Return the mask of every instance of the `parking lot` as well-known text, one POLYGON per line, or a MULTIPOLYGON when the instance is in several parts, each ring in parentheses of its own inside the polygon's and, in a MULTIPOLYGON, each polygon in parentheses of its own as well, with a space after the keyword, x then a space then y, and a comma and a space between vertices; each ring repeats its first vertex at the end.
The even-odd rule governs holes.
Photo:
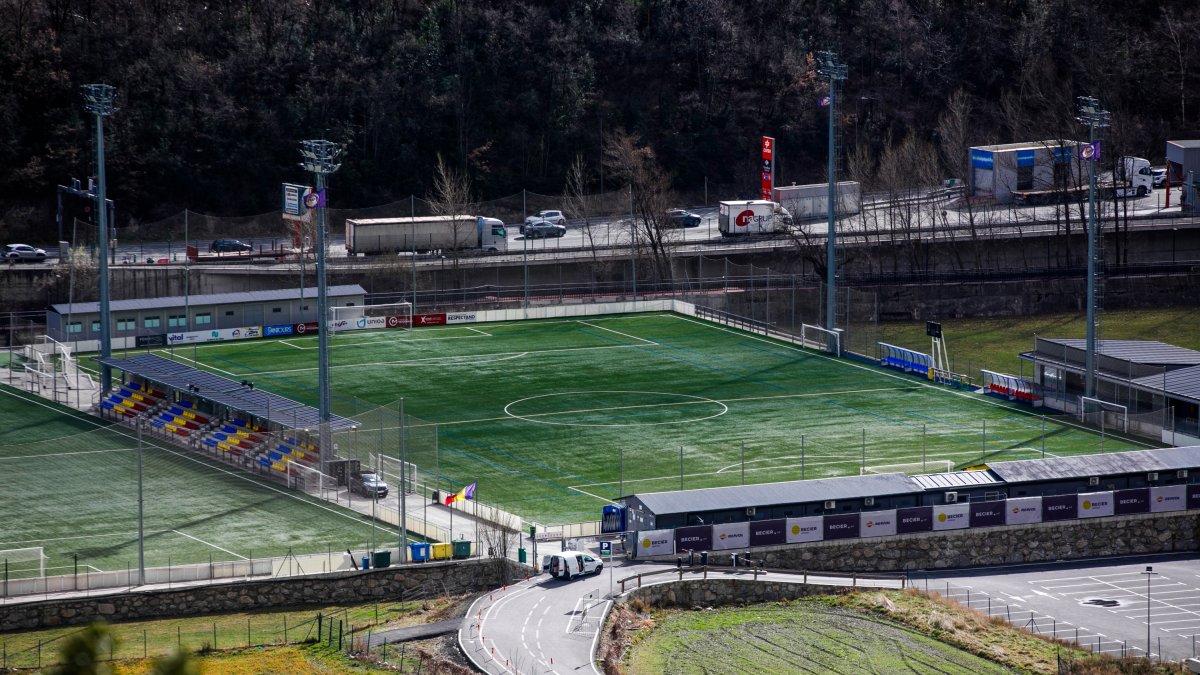
POLYGON ((1093 561, 989 568, 953 573, 931 572, 927 578, 915 573, 911 581, 991 616, 1001 616, 1009 623, 1038 633, 1073 642, 1091 650, 1117 656, 1146 656, 1149 622, 1149 653, 1153 659, 1178 660, 1196 655, 1200 629, 1200 557, 1191 553, 1172 556, 1141 556, 1093 561))

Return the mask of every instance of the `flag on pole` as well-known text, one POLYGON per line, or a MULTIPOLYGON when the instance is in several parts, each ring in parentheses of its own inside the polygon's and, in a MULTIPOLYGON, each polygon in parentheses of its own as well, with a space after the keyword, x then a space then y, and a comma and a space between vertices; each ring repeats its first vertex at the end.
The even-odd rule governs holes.
POLYGON ((450 505, 458 501, 473 500, 476 487, 476 483, 474 482, 465 487, 457 493, 447 496, 444 501, 445 505, 450 505))
POLYGON ((827 107, 831 104, 831 100, 829 96, 824 96, 819 99, 818 103, 818 107, 827 107))
POLYGON ((1080 158, 1084 161, 1099 161, 1100 157, 1100 150, 1101 142, 1097 140, 1093 143, 1084 144, 1080 146, 1080 158))

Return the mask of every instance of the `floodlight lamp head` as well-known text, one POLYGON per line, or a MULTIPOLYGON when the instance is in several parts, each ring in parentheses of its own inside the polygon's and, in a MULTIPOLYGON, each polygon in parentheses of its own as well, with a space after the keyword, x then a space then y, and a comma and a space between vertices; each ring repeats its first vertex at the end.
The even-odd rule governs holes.
POLYGON ((1106 127, 1110 126, 1111 118, 1111 113, 1103 108, 1099 100, 1094 97, 1077 97, 1077 114, 1076 118, 1080 123, 1094 127, 1106 127))
POLYGON ((818 73, 828 81, 843 80, 846 78, 847 66, 843 63, 838 63, 836 59, 836 54, 832 51, 827 50, 815 53, 818 60, 818 73))
POLYGON ((301 144, 301 152, 303 159, 301 166, 307 170, 315 173, 328 174, 336 172, 340 167, 340 163, 336 163, 336 159, 341 153, 342 149, 340 145, 327 140, 303 140, 301 144))
POLYGON ((107 116, 116 111, 114 104, 116 93, 115 87, 107 84, 86 84, 81 86, 84 102, 84 110, 100 116, 107 116))

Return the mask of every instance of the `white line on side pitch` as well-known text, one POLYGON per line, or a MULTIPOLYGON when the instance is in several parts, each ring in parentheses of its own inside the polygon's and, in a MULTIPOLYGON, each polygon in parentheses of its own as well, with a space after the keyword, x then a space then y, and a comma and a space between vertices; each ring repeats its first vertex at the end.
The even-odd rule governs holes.
POLYGON ((235 556, 244 560, 249 560, 246 557, 224 548, 178 530, 172 530, 170 531, 193 540, 234 556, 235 556))
POLYGON ((595 325, 586 321, 577 320, 577 323, 593 328, 610 332, 623 337, 635 340, 652 345, 658 345, 658 343, 651 340, 640 338, 640 337, 625 333, 601 326, 595 325))

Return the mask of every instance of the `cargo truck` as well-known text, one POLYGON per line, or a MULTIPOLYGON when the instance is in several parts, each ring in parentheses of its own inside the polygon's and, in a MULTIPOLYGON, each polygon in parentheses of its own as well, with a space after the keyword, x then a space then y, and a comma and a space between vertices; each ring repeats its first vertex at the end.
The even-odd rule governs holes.
MULTIPOLYGON (((789 211, 792 217, 797 221, 828 217, 828 183, 802 185, 780 186, 774 187, 774 198, 789 211)), ((856 215, 861 209, 861 194, 860 183, 853 181, 837 182, 835 197, 837 201, 836 216, 856 215)))
POLYGON ((718 228, 722 236, 766 235, 785 232, 792 223, 792 217, 788 210, 775 202, 763 200, 749 200, 747 201, 723 201, 719 203, 718 220, 718 228))
POLYGON ((348 256, 406 252, 415 253, 454 250, 474 250, 493 253, 507 251, 507 234, 504 223, 497 219, 478 216, 459 215, 361 219, 349 219, 345 220, 346 246, 348 256))
MULTIPOLYGON (((1111 178, 1099 181, 1097 185, 1097 194, 1101 200, 1143 197, 1151 193, 1154 188, 1154 178, 1149 161, 1142 158, 1126 156, 1121 158, 1117 168, 1111 178)), ((1055 203, 1063 198, 1064 188, 1036 190, 1014 190, 1012 194, 1015 202, 1024 205, 1033 205, 1055 203)), ((1085 180, 1085 184, 1065 190, 1068 200, 1086 198, 1089 188, 1085 180)))

